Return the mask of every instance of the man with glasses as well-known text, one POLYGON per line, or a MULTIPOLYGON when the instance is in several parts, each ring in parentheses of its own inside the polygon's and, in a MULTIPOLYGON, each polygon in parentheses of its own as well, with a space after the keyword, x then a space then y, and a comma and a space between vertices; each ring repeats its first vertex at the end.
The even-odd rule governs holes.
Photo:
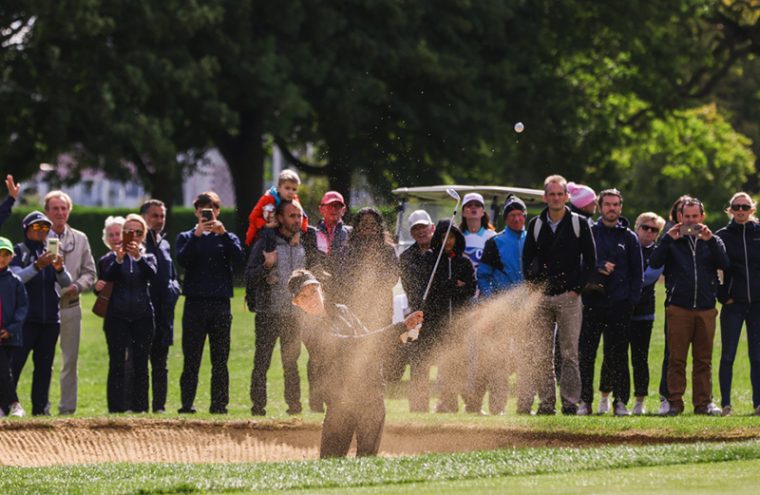
MULTIPOLYGON (((327 191, 320 202, 319 210, 322 217, 315 227, 310 226, 304 236, 303 243, 306 253, 306 266, 321 282, 327 298, 334 302, 343 302, 334 300, 335 290, 335 284, 340 283, 342 272, 342 265, 348 243, 351 227, 344 224, 342 220, 347 208, 342 194, 336 191, 327 191)), ((314 412, 324 412, 324 394, 319 384, 319 372, 310 358, 307 364, 307 373, 309 384, 309 401, 310 409, 314 412)))
POLYGON ((681 221, 669 229, 650 257, 650 266, 654 268, 665 267, 667 297, 666 301, 667 337, 669 356, 667 371, 667 381, 670 409, 667 415, 676 416, 684 411, 683 395, 686 387, 686 363, 689 349, 692 345, 693 364, 692 377, 694 414, 721 415, 721 410, 712 401, 712 354, 716 323, 716 291, 718 284, 717 270, 729 270, 730 264, 723 241, 712 233, 704 223, 705 214, 703 204, 695 198, 689 198, 680 205, 681 221))
POLYGON ((234 234, 226 230, 224 224, 218 220, 221 204, 219 196, 213 190, 198 195, 193 204, 198 222, 194 228, 179 234, 176 241, 177 262, 185 269, 183 288, 185 303, 182 323, 183 327, 182 344, 184 363, 180 382, 182 407, 177 411, 182 414, 191 414, 196 412, 194 405, 198 382, 198 375, 206 338, 208 334, 212 366, 210 414, 226 414, 229 400, 229 375, 227 364, 230 348, 230 331, 232 319, 230 299, 233 295, 232 266, 242 262, 244 254, 239 238, 234 234))
POLYGON ((630 394, 630 377, 628 363, 629 330, 631 314, 641 295, 643 270, 641 249, 637 236, 628 227, 628 221, 621 216, 623 203, 622 194, 616 189, 608 189, 600 192, 598 201, 601 217, 591 228, 595 243, 597 259, 595 270, 583 290, 583 320, 579 344, 579 357, 581 381, 581 403, 578 409, 578 415, 589 415, 592 411, 594 373, 596 356, 601 338, 604 335, 604 361, 615 398, 613 413, 617 416, 628 416, 627 404, 630 394))
POLYGON ((78 373, 77 368, 82 316, 79 295, 91 289, 96 279, 96 269, 89 242, 84 233, 69 226, 68 221, 73 205, 70 197, 62 191, 56 190, 48 193, 44 198, 45 215, 53 222, 49 237, 58 240, 58 249, 71 276, 73 282, 61 291, 60 308, 60 345, 62 362, 60 376, 60 391, 59 414, 64 415, 72 414, 76 411, 78 390, 78 373))

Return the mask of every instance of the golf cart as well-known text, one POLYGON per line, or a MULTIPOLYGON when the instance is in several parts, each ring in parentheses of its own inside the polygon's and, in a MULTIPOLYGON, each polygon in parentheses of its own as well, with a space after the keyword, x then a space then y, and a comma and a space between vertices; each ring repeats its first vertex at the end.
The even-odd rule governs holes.
MULTIPOLYGON (((429 213, 434 222, 443 219, 449 219, 455 206, 459 206, 455 195, 462 197, 468 193, 478 193, 482 195, 486 203, 486 209, 494 224, 501 220, 501 209, 507 197, 511 194, 516 196, 523 200, 528 206, 541 204, 543 200, 543 190, 513 187, 491 186, 440 185, 436 186, 404 187, 395 189, 391 192, 398 198, 397 215, 395 234, 397 255, 401 253, 414 243, 408 227, 408 217, 414 210, 423 209, 429 213)), ((399 282, 395 292, 393 322, 399 322, 403 320, 404 311, 408 306, 407 300, 399 282)), ((457 207, 456 224, 461 220, 460 209, 457 207)))

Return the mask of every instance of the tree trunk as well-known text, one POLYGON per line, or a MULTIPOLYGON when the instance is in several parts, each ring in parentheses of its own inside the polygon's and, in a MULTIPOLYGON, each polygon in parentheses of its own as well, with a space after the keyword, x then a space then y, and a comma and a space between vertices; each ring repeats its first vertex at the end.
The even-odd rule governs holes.
POLYGON ((248 225, 248 215, 263 191, 264 150, 262 144, 262 135, 263 129, 260 121, 250 114, 241 114, 240 132, 235 136, 226 135, 216 139, 216 144, 227 163, 232 177, 236 201, 236 211, 235 228, 231 229, 243 239, 248 225))

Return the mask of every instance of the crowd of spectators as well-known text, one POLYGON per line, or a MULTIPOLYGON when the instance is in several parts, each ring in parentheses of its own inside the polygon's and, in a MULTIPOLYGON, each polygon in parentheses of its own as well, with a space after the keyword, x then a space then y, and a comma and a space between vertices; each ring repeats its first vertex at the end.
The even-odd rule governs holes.
MULTIPOLYGON (((165 412, 168 386, 167 358, 174 334, 174 311, 181 291, 184 296, 179 414, 194 414, 199 370, 207 337, 211 359, 210 414, 226 414, 229 401, 229 356, 234 272, 244 266, 247 306, 255 315, 255 347, 250 386, 251 414, 267 415, 267 377, 276 343, 280 342, 287 414, 303 412, 299 360, 303 342, 307 350, 308 406, 312 412, 327 412, 325 450, 329 456, 346 454, 344 422, 363 435, 362 453, 375 453, 385 412, 379 413, 384 382, 398 382, 409 364, 409 411, 430 413, 430 373, 436 368, 436 413, 465 412, 496 415, 505 413, 510 375, 516 371, 516 410, 518 414, 556 415, 559 384, 559 412, 566 415, 592 415, 597 352, 604 342, 597 413, 644 414, 649 387, 649 347, 656 312, 655 283, 665 275, 665 344, 659 414, 678 415, 685 411, 686 361, 690 347, 694 356, 692 401, 694 414, 731 415, 732 370, 742 327, 746 323, 750 357, 753 407, 760 416, 760 280, 760 229, 751 195, 737 192, 727 204, 728 225, 714 234, 704 222, 705 208, 697 198, 683 196, 674 203, 668 223, 654 212, 641 212, 631 226, 623 213, 624 195, 614 188, 599 192, 556 175, 545 178, 543 210, 528 221, 528 209, 521 199, 510 195, 501 209, 505 228, 496 233, 480 193, 463 197, 461 225, 435 220, 423 209, 410 214, 407 226, 415 243, 398 256, 382 215, 375 208, 360 208, 346 225, 346 201, 336 190, 325 193, 312 226, 298 198, 299 175, 287 170, 251 211, 244 243, 220 221, 221 201, 213 191, 202 193, 193 202, 198 223, 178 235, 172 247, 164 232, 166 209, 161 200, 147 200, 136 214, 106 218, 102 237, 109 251, 95 263, 87 236, 67 224, 73 205, 65 191, 52 191, 44 197, 44 211, 32 211, 22 221, 23 241, 16 245, 0 237, 0 416, 25 414, 15 388, 30 353, 33 363, 31 415, 51 415, 48 397, 57 342, 61 348, 59 415, 74 414, 77 406, 77 363, 82 316, 80 294, 94 289, 103 303, 103 327, 109 362, 105 383, 108 412, 165 412), (497 327, 482 335, 474 330, 479 311, 510 290, 526 286, 541 300, 531 326, 509 335, 497 327), (718 299, 721 309, 720 407, 714 403, 711 377, 718 299), (391 326, 394 288, 399 280, 408 297, 407 322, 400 326, 391 326), (491 338, 507 339, 509 353, 496 353, 491 338), (181 285, 174 262, 184 269, 181 285), (361 401, 361 415, 350 405, 361 401), (359 366, 347 356, 359 356, 359 366), (634 402, 630 410, 632 378, 634 402)), ((0 223, 7 219, 20 189, 10 176, 5 180, 9 196, 0 206, 0 223)))

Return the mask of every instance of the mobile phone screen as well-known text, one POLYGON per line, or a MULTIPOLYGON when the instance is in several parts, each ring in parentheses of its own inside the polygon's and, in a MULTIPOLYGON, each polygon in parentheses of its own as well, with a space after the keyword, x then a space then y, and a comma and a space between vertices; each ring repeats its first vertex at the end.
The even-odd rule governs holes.
POLYGON ((47 244, 46 248, 47 252, 52 254, 54 255, 58 255, 59 239, 55 238, 48 238, 47 240, 47 244))
POLYGON ((212 221, 213 219, 213 210, 211 209, 205 209, 201 210, 201 217, 203 221, 212 221))

